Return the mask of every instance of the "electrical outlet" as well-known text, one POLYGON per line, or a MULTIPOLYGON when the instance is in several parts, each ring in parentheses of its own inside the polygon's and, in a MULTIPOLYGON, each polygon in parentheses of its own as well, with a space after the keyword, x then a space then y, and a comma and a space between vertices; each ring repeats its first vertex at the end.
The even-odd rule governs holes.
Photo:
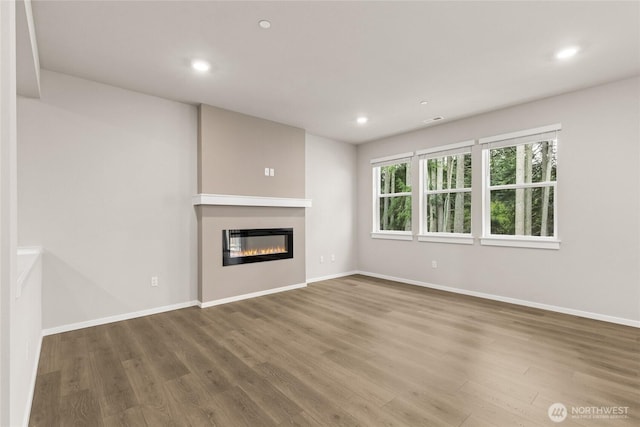
POLYGON ((270 168, 266 167, 265 169, 264 167, 264 175, 268 177, 269 175, 270 177, 270 168))
POLYGON ((432 263, 431 264, 434 269, 438 267, 438 264, 436 260, 432 260, 432 263))
POLYGON ((323 264, 324 262, 324 256, 320 256, 320 263, 323 264))
POLYGON ((274 168, 270 168, 269 171, 269 175, 272 177, 276 176, 275 175, 275 170, 274 168))
POLYGON ((151 286, 153 287, 157 287, 158 285, 158 277, 156 276, 152 276, 151 279, 151 286))
POLYGON ((331 254, 331 262, 335 262, 336 259, 335 254, 331 254))

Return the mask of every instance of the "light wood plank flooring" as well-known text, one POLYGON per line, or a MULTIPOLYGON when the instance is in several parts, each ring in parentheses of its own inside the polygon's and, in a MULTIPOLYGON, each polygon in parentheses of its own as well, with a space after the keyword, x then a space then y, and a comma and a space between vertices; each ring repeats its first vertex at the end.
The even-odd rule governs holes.
POLYGON ((639 333, 637 329, 359 276, 314 283, 307 288, 205 309, 191 308, 50 336, 44 338, 30 422, 31 426, 357 426, 621 426, 640 426, 639 333), (573 407, 628 407, 628 418, 603 420, 568 418, 561 424, 553 424, 546 414, 550 404, 562 402, 571 413, 573 407))

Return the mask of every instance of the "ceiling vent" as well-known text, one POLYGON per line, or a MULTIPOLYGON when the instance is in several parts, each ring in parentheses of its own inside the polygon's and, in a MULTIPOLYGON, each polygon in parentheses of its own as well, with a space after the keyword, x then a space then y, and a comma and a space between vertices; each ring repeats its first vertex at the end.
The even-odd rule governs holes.
POLYGON ((437 116, 432 118, 424 120, 423 123, 427 124, 431 124, 431 123, 439 121, 444 119, 445 118, 441 116, 437 116))

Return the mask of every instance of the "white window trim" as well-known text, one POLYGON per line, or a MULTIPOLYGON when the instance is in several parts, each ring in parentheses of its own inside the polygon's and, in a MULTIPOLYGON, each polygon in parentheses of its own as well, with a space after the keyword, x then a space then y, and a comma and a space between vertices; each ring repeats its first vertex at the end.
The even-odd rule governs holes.
POLYGON ((408 152, 404 153, 393 155, 372 159, 370 161, 371 165, 375 167, 384 166, 390 164, 401 163, 404 161, 410 161, 413 156, 414 156, 414 152, 408 152))
POLYGON ((514 139, 524 137, 531 136, 544 133, 556 131, 560 131, 562 127, 560 123, 555 123, 557 124, 548 125, 535 128, 492 136, 488 137, 480 138, 479 143, 481 145, 500 141, 514 139))
POLYGON ((375 231, 371 233, 371 237, 377 239, 395 240, 412 241, 413 239, 413 233, 410 231, 394 231, 390 230, 388 231, 375 231))
MULTIPOLYGON (((429 154, 438 154, 459 149, 470 147, 475 144, 475 140, 469 140, 456 143, 439 146, 425 149, 416 151, 415 155, 421 156, 429 154)), ((434 157, 439 157, 438 155, 434 157)))
POLYGON ((475 240, 471 233, 435 233, 431 232, 417 235, 417 240, 421 242, 447 243, 454 244, 460 244, 473 245, 475 240))
MULTIPOLYGON (((527 183, 490 186, 489 181, 490 166, 489 161, 489 150, 497 148, 520 145, 518 142, 511 144, 507 142, 503 144, 494 144, 512 139, 521 138, 549 132, 562 130, 561 123, 551 125, 479 139, 479 143, 482 145, 482 236, 479 240, 481 245, 488 246, 495 246, 529 248, 559 250, 561 241, 558 237, 558 213, 557 190, 557 181, 546 181, 535 183, 527 183), (554 236, 549 237, 541 236, 507 235, 496 235, 490 233, 491 228, 490 195, 492 190, 548 187, 552 187, 556 198, 554 204, 554 236)), ((557 165, 560 160, 556 159, 557 165)))
MULTIPOLYGON (((468 233, 461 233, 429 232, 425 231, 424 215, 426 211, 427 195, 427 191, 425 188, 425 172, 424 165, 427 160, 450 155, 463 154, 468 154, 472 155, 472 146, 475 145, 475 140, 462 141, 462 142, 444 145, 417 151, 416 154, 419 158, 419 228, 418 241, 423 242, 442 243, 465 244, 474 244, 474 238, 472 232, 468 233)), ((473 200, 473 189, 471 188, 437 190, 429 191, 429 194, 462 193, 470 193, 473 200)))
POLYGON ((372 195, 373 199, 372 208, 372 217, 373 219, 371 237, 378 239, 413 241, 413 231, 395 230, 380 230, 379 227, 380 220, 379 216, 380 206, 380 198, 408 196, 413 198, 413 192, 405 192, 385 194, 380 194, 380 167, 387 166, 393 164, 407 163, 410 169, 414 152, 409 152, 400 154, 373 159, 370 161, 372 168, 372 195))
POLYGON ((482 246, 495 246, 512 247, 529 248, 546 249, 559 250, 561 241, 560 239, 548 237, 529 236, 488 235, 479 239, 482 246))

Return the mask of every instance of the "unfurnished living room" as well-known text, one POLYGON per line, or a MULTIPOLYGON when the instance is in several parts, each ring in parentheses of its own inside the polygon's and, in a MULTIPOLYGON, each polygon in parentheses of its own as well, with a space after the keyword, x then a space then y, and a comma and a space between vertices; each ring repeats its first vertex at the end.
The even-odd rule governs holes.
POLYGON ((117 1, 0 0, 0 427, 136 426, 388 426, 639 426, 640 420, 640 1, 117 1))

